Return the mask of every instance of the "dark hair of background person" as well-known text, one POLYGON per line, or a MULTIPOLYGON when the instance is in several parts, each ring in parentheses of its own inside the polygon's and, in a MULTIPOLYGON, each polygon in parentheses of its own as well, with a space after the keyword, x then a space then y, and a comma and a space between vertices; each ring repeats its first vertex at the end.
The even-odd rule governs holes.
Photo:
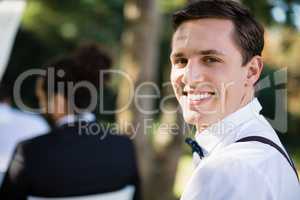
POLYGON ((257 55, 261 55, 262 51, 264 47, 264 29, 261 24, 258 23, 248 9, 244 7, 239 3, 235 2, 231 0, 202 0, 190 4, 186 7, 178 11, 173 14, 173 26, 175 30, 183 23, 190 20, 208 18, 227 19, 232 21, 235 27, 234 39, 240 49, 242 53, 243 61, 243 65, 247 64, 252 58, 257 55))
MULTIPOLYGON (((69 98, 74 98, 74 105, 78 108, 85 111, 92 112, 94 110, 85 110, 89 105, 91 101, 91 92, 85 87, 80 87, 76 88, 76 92, 70 91, 68 89, 68 84, 72 83, 73 87, 76 84, 80 82, 85 81, 93 85, 98 92, 102 86, 103 88, 109 79, 109 76, 104 76, 104 80, 101 80, 100 73, 101 70, 106 70, 110 68, 112 64, 110 57, 104 52, 95 44, 85 44, 76 49, 72 54, 61 56, 49 61, 44 67, 47 71, 46 76, 42 76, 43 80, 43 89, 47 95, 54 95, 59 93, 59 85, 64 84, 63 94, 67 101, 69 101, 69 98), (48 78, 52 78, 54 81, 52 86, 48 86, 48 78), (54 77, 50 77, 49 69, 52 69, 54 73, 54 77), (69 93, 75 96, 68 96, 69 93), (53 91, 48 89, 52 87, 53 91)), ((75 111, 73 107, 70 108, 75 111)))

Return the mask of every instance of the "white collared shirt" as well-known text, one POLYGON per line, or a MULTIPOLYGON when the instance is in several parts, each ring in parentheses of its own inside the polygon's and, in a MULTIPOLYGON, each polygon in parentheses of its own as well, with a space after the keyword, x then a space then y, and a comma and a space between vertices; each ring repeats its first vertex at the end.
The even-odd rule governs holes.
POLYGON ((66 124, 70 124, 75 122, 78 121, 92 122, 92 121, 96 120, 96 119, 95 115, 89 112, 84 112, 86 113, 82 113, 79 115, 70 114, 60 118, 56 123, 57 127, 62 126, 66 124))
POLYGON ((196 141, 202 147, 205 157, 201 159, 194 155, 193 161, 196 166, 192 176, 189 181, 180 200, 300 200, 300 186, 292 167, 280 152, 269 145, 258 142, 248 142, 234 143, 238 140, 250 136, 259 136, 264 137, 272 141, 284 149, 276 133, 263 116, 259 114, 261 106, 256 98, 249 103, 249 104, 228 116, 201 132, 196 134, 196 141))

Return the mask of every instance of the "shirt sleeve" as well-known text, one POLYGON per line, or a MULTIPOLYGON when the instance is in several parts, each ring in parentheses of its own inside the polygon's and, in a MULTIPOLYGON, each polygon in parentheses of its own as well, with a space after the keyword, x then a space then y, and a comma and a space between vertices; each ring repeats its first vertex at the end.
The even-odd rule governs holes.
POLYGON ((23 145, 20 143, 16 147, 12 158, 10 162, 10 164, 4 178, 2 185, 0 189, 0 199, 4 199, 17 200, 25 200, 27 195, 27 188, 28 186, 26 174, 25 160, 24 153, 23 145))
POLYGON ((222 200, 226 199, 235 200, 254 200, 270 200, 275 199, 272 194, 272 192, 270 189, 268 181, 262 173, 248 164, 240 161, 237 159, 232 159, 228 158, 223 160, 222 159, 216 162, 208 162, 203 165, 198 167, 195 172, 187 186, 186 190, 182 196, 182 200, 222 200))

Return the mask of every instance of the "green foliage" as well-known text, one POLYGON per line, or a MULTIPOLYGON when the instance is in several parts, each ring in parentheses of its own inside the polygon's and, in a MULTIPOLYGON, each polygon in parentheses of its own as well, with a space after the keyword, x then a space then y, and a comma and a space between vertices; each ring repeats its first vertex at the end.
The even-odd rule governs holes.
POLYGON ((272 9, 276 8, 280 8, 284 13, 286 19, 282 22, 281 23, 290 27, 296 28, 297 20, 295 10, 295 6, 300 5, 300 1, 298 0, 261 0, 257 1, 249 0, 241 0, 241 2, 250 8, 250 9, 258 19, 268 25, 274 25, 280 23, 275 20, 274 15, 274 13, 272 16, 272 9))
POLYGON ((186 4, 186 0, 159 0, 158 3, 160 8, 162 12, 162 13, 166 13, 171 12, 185 5, 186 4))
POLYGON ((272 20, 273 21, 272 17, 271 12, 270 12, 273 6, 268 2, 270 1, 264 0, 255 1, 251 0, 242 0, 243 4, 247 5, 251 11, 255 14, 256 17, 263 21, 267 24, 271 24, 272 20))
POLYGON ((75 44, 82 41, 96 41, 108 46, 113 46, 118 45, 121 35, 123 27, 123 1, 121 0, 106 1, 102 0, 80 0, 76 1, 62 0, 29 0, 27 10, 26 10, 22 26, 27 30, 37 35, 41 40, 54 48, 65 48, 63 43, 68 43, 75 44))

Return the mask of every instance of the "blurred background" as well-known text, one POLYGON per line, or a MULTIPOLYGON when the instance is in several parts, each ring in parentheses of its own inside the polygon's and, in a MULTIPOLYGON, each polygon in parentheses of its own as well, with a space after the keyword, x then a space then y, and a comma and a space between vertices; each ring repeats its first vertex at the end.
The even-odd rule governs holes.
MULTIPOLYGON (((150 81, 156 83, 160 89, 161 98, 139 98, 138 103, 146 110, 157 109, 157 112, 149 114, 140 113, 133 104, 118 115, 97 113, 99 120, 112 123, 117 122, 124 126, 124 131, 129 133, 133 131, 127 124, 139 124, 148 119, 152 127, 142 125, 134 139, 136 145, 143 182, 145 198, 153 200, 160 199, 169 200, 178 199, 192 171, 191 150, 183 142, 185 136, 193 133, 192 129, 183 122, 180 112, 170 112, 176 110, 177 106, 169 81, 170 65, 169 58, 172 33, 171 14, 186 4, 188 0, 43 0, 27 0, 27 6, 24 12, 8 64, 2 82, 12 84, 21 73, 29 69, 38 69, 50 58, 57 55, 67 53, 82 43, 95 42, 111 55, 114 61, 114 69, 119 69, 129 74, 133 79, 136 86, 145 81, 150 81), (159 125, 164 123, 178 126, 166 128, 159 125), (162 103, 162 99, 166 96, 170 97, 162 103), (165 110, 160 109, 163 103, 165 110)), ((300 0, 262 0, 258 1, 242 0, 241 2, 248 6, 254 14, 264 25, 266 29, 265 37, 266 43, 264 52, 265 66, 262 79, 268 81, 267 87, 258 87, 258 96, 263 106, 263 114, 272 121, 275 117, 276 91, 283 90, 288 93, 287 106, 287 129, 278 130, 278 134, 296 162, 298 170, 300 170, 300 48, 300 0), (273 75, 279 70, 288 76, 287 82, 277 85, 273 75)), ((119 76, 112 76, 110 84, 104 91, 103 105, 105 109, 113 110, 127 103, 129 94, 128 83, 119 76)), ((34 91, 35 77, 28 77, 22 87, 22 97, 27 106, 38 107, 34 91)), ((140 93, 149 94, 155 92, 152 87, 144 86, 140 93)))

